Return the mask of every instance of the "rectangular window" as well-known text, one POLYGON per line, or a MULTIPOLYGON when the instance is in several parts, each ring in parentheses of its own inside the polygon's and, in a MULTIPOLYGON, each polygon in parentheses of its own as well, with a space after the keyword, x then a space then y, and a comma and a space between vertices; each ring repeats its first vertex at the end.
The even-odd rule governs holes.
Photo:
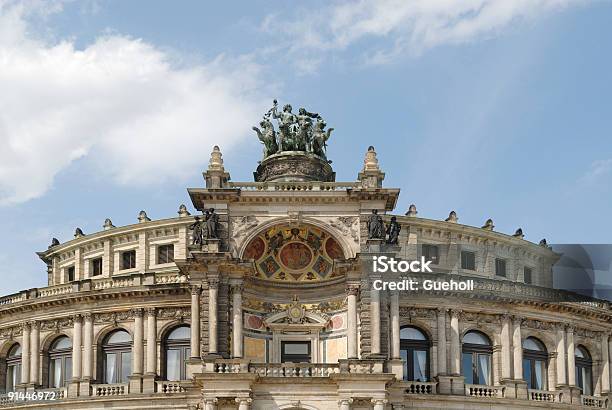
POLYGON ((174 247, 173 243, 168 245, 164 245, 158 246, 157 251, 157 263, 160 264, 164 264, 174 262, 174 247))
POLYGON ((506 277, 506 260, 497 258, 495 262, 495 272, 496 276, 505 277, 506 277))
POLYGON ((529 267, 524 267, 524 283, 527 284, 532 284, 532 269, 529 267))
POLYGON ((102 274, 102 258, 96 258, 91 261, 91 268, 92 276, 97 276, 102 274))
POLYGON ((422 246, 422 256, 428 261, 432 261, 432 264, 438 264, 439 262, 439 251, 438 246, 425 244, 423 245, 422 246))
POLYGON ((121 257, 121 268, 122 270, 135 268, 136 266, 136 253, 135 249, 130 251, 122 252, 121 257))
POLYGON ((475 253, 470 251, 462 251, 461 254, 461 267, 462 269, 471 270, 476 270, 475 267, 475 253))
POLYGON ((73 266, 71 266, 67 268, 67 281, 70 282, 75 280, 75 267, 73 266))
POLYGON ((311 346, 310 342, 292 341, 282 341, 281 344, 281 362, 306 363, 310 362, 311 358, 311 346))

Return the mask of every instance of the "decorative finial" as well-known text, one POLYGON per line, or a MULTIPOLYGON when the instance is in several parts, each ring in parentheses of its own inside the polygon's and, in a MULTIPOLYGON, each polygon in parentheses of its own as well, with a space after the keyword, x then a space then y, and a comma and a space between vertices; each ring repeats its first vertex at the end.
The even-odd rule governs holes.
POLYGON ((515 232, 513 235, 513 236, 517 238, 522 239, 524 238, 524 234, 523 233, 522 228, 519 227, 515 232))
POLYGON ((142 209, 139 213, 138 219, 139 223, 142 223, 147 222, 152 220, 147 216, 147 213, 143 210, 142 209))
POLYGON ((56 246, 60 245, 60 241, 56 238, 52 238, 51 244, 48 247, 48 249, 50 249, 56 246))
POLYGON ((369 146, 365 156, 364 162, 364 166, 363 170, 366 171, 378 171, 379 169, 379 163, 377 158, 377 154, 373 146, 369 146))
POLYGON ((110 218, 106 218, 104 222, 103 229, 105 230, 109 230, 115 227, 112 222, 110 218))
POLYGON ((412 216, 412 217, 416 216, 418 212, 416 206, 417 205, 411 204, 409 207, 409 208, 405 215, 408 216, 412 216))
POLYGON ((458 219, 457 215, 455 211, 451 211, 449 214, 448 218, 445 219, 446 222, 457 223, 458 219))
POLYGON ((544 247, 548 247, 547 241, 544 237, 539 243, 539 245, 544 247))
POLYGON ((179 217, 187 217, 191 215, 187 209, 186 205, 182 204, 181 204, 178 211, 179 217))
POLYGON ((75 230, 74 237, 75 238, 79 238, 85 236, 82 230, 82 229, 77 227, 75 230))
POLYGON ((221 152, 219 146, 215 145, 212 152, 211 152, 208 169, 209 170, 224 171, 223 161, 221 152))
POLYGON ((480 227, 483 229, 491 231, 495 228, 494 227, 493 220, 491 219, 487 219, 484 226, 480 227))

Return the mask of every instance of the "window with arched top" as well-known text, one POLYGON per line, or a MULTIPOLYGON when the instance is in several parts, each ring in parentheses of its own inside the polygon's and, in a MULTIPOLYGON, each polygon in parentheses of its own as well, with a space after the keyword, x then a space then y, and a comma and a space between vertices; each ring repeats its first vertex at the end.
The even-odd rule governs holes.
POLYGON ((416 327, 407 326, 400 329, 400 354, 404 364, 404 380, 425 382, 429 380, 429 358, 430 342, 426 334, 416 327))
POLYGON ((48 351, 49 375, 49 387, 58 388, 62 387, 68 384, 72 376, 72 344, 70 340, 67 336, 61 336, 53 341, 48 351))
POLYGON ((544 344, 539 340, 533 337, 529 337, 524 340, 522 345, 523 351, 523 377, 526 382, 529 389, 543 390, 547 390, 547 376, 548 354, 544 344))
POLYGON ((587 349, 584 346, 580 345, 575 348, 575 361, 576 383, 582 390, 582 395, 593 395, 592 382, 592 359, 587 349))
POLYGON ((186 380, 186 362, 190 357, 191 353, 190 344, 190 326, 181 326, 173 329, 167 336, 164 341, 164 376, 166 380, 176 381, 181 380, 186 380))
POLYGON ((489 338, 481 332, 474 330, 470 330, 464 336, 462 342, 462 368, 466 384, 492 385, 491 377, 492 373, 491 369, 492 345, 489 338))
POLYGON ((132 350, 132 339, 129 333, 124 330, 116 330, 106 336, 103 342, 101 352, 102 356, 101 377, 103 383, 128 383, 128 378, 132 372, 131 360, 132 350))
POLYGON ((9 350, 6 359, 6 392, 10 392, 15 391, 15 386, 21 382, 21 368, 22 350, 20 344, 14 344, 9 350))

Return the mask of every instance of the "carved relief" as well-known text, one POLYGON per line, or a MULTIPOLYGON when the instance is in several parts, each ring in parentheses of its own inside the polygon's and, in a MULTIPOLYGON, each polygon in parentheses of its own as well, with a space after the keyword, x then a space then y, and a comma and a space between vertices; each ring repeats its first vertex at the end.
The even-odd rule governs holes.
POLYGON ((191 312, 189 307, 177 307, 173 308, 162 308, 158 309, 157 314, 158 319, 177 319, 182 321, 186 318, 190 318, 191 312))

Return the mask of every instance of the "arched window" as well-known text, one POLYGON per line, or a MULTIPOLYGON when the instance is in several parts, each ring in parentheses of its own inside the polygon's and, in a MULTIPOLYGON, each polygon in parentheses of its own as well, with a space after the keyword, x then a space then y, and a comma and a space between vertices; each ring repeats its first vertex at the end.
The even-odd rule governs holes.
POLYGON ((186 380, 186 360, 191 356, 190 343, 190 326, 181 326, 172 330, 165 339, 164 344, 165 367, 164 369, 165 379, 174 381, 181 380, 186 380))
POLYGON ((104 383, 128 383, 128 378, 132 374, 131 364, 131 351, 132 339, 128 332, 124 330, 116 330, 107 336, 104 341, 102 348, 102 352, 103 370, 102 379, 104 383))
POLYGON ((6 392, 10 392, 15 391, 15 386, 21 382, 21 362, 22 350, 20 344, 14 344, 9 350, 7 355, 6 362, 6 392))
POLYGON ((575 362, 576 380, 577 386, 581 388, 583 395, 593 395, 592 382, 592 359, 587 349, 580 345, 575 348, 575 362))
POLYGON ((524 340, 522 345, 523 349, 523 378, 527 383, 528 389, 547 390, 547 364, 548 356, 547 351, 543 343, 537 339, 532 337, 529 337, 524 340))
POLYGON ((491 376, 491 368, 492 346, 488 337, 479 331, 472 330, 467 332, 463 337, 462 356, 462 366, 466 384, 471 384, 492 385, 491 376))
POLYGON ((57 388, 65 386, 70 380, 72 376, 72 344, 69 338, 65 336, 60 336, 52 343, 48 352, 49 368, 49 387, 57 388))
POLYGON ((400 331, 400 353, 404 363, 404 380, 425 382, 429 380, 429 352, 430 342, 426 335, 420 330, 414 327, 403 327, 400 331))

